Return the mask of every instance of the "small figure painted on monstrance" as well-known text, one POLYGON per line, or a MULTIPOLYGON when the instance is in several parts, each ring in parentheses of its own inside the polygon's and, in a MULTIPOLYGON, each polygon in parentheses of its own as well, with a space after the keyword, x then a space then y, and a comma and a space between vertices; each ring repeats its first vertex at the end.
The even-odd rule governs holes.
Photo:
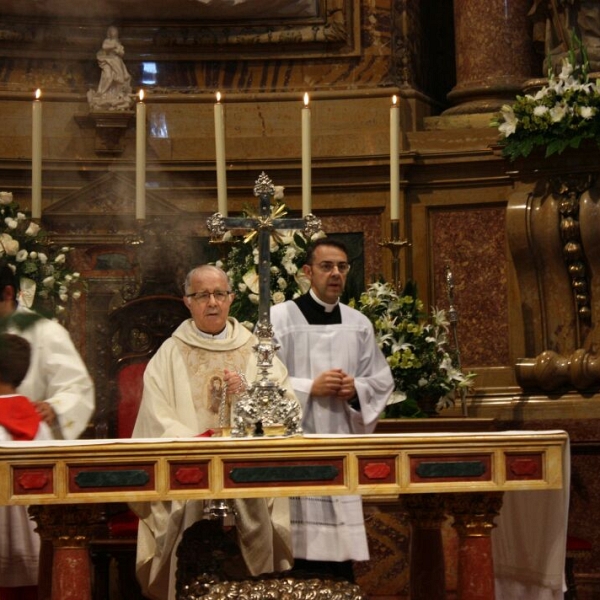
POLYGON ((124 53, 124 46, 119 42, 118 29, 114 26, 110 26, 107 31, 107 36, 96 55, 101 71, 101 75, 97 90, 89 90, 87 95, 89 104, 92 111, 121 111, 132 110, 135 100, 132 94, 131 77, 123 60, 124 53))

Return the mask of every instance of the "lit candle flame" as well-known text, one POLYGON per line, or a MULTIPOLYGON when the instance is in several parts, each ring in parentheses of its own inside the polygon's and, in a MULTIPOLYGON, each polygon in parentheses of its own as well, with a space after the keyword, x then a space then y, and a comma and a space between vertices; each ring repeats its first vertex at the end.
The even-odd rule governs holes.
POLYGON ((304 105, 307 107, 309 103, 309 98, 308 93, 305 93, 304 96, 304 105))
POLYGON ((392 104, 395 105, 397 104, 397 96, 395 95, 393 95, 392 100, 392 104))
POLYGON ((145 94, 144 95, 144 90, 141 89, 139 92, 138 97, 139 95, 139 101, 142 102, 143 102, 145 94))
POLYGON ((216 93, 216 100, 218 104, 221 100, 221 94, 218 90, 216 93))
POLYGON ((35 93, 35 99, 38 100, 41 98, 41 90, 38 88, 35 93))

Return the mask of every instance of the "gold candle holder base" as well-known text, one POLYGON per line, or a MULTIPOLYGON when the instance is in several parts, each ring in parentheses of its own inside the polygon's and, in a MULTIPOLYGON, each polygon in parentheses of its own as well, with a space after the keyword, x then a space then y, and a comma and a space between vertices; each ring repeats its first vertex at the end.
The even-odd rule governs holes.
POLYGON ((394 287, 399 290, 400 284, 400 263, 399 256, 401 248, 412 245, 406 240, 399 240, 400 228, 399 220, 393 220, 391 223, 391 239, 380 242, 379 246, 384 247, 390 250, 392 254, 392 274, 394 287))

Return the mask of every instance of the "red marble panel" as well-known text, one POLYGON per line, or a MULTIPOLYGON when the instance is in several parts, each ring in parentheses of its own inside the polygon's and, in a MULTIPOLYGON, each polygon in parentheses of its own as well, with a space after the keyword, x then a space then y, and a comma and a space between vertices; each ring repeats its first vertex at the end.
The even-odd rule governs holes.
POLYGON ((506 259, 506 227, 504 206, 452 208, 431 210, 431 232, 430 247, 432 251, 434 288, 431 305, 448 310, 447 289, 445 275, 446 264, 452 270, 455 285, 454 302, 459 318, 457 328, 463 367, 468 370, 477 366, 503 366, 511 363, 509 349, 509 319, 506 259), (458 233, 468 231, 468 236, 458 233))
POLYGON ((384 458, 378 457, 375 461, 369 457, 358 457, 359 471, 359 484, 367 484, 372 482, 383 483, 396 483, 395 457, 384 458))
POLYGON ((170 464, 170 488, 174 490, 181 489, 208 489, 209 480, 208 471, 208 461, 199 463, 181 463, 179 462, 170 464))
POLYGON ((50 465, 49 467, 13 467, 13 492, 15 495, 40 494, 52 494, 54 490, 53 485, 53 469, 50 465))
POLYGON ((510 481, 515 480, 538 480, 543 478, 543 453, 511 454, 507 453, 505 457, 506 469, 506 479, 510 481))

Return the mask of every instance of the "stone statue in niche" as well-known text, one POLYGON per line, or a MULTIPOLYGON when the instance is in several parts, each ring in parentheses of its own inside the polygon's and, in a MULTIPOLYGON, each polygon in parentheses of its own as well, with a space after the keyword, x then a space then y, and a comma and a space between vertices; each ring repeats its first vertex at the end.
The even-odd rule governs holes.
POLYGON ((123 60, 124 52, 124 46, 119 42, 118 29, 114 26, 109 26, 106 38, 102 43, 102 47, 96 55, 101 71, 101 75, 97 90, 89 90, 87 95, 89 104, 92 111, 123 111, 132 109, 135 101, 131 86, 131 77, 123 60))
POLYGON ((572 40, 572 34, 576 35, 585 48, 589 59, 589 72, 600 72, 600 0, 533 0, 529 15, 533 21, 533 41, 537 49, 545 58, 544 66, 546 70, 551 67, 556 72, 560 72, 562 59, 567 57, 572 40))

